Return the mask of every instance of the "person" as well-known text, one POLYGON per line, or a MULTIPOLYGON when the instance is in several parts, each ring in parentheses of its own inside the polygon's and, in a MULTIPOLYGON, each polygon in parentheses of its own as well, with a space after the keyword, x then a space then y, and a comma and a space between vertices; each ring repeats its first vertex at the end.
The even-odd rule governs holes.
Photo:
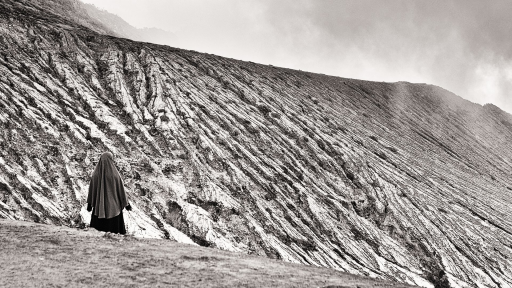
POLYGON ((126 230, 122 211, 125 207, 127 211, 131 211, 131 205, 128 204, 123 182, 119 173, 114 163, 112 153, 107 152, 102 154, 98 163, 94 171, 90 182, 87 203, 87 211, 92 212, 90 226, 100 231, 111 232, 113 233, 126 234, 126 230))

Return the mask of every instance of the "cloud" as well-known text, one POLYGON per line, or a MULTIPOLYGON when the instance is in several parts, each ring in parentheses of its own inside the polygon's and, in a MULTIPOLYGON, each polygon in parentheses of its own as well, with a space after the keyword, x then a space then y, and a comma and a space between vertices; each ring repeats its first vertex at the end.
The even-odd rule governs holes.
POLYGON ((512 1, 408 1, 398 0, 376 1, 325 1, 304 1, 299 6, 304 7, 295 15, 282 14, 284 7, 293 6, 292 1, 267 2, 269 6, 274 6, 266 17, 278 35, 290 35, 298 39, 296 49, 306 49, 317 64, 312 66, 313 70, 341 76, 380 81, 395 81, 402 80, 432 83, 451 90, 463 97, 478 103, 494 102, 508 111, 512 111, 511 91, 512 57, 512 39, 507 36, 512 27, 508 12, 512 10, 512 1), (304 40, 317 44, 315 49, 303 44, 304 40), (304 39, 305 34, 315 35, 315 37, 304 39), (297 26, 297 19, 302 19, 302 23, 297 26))
POLYGON ((512 8, 512 1, 504 0, 483 1, 475 0, 430 1, 424 0, 221 0, 214 1, 152 0, 86 0, 119 15, 132 24, 140 26, 153 26, 175 32, 180 41, 172 45, 244 60, 345 77, 379 81, 403 81, 429 83, 441 86, 471 101, 483 104, 490 102, 512 113, 512 38, 509 34, 512 29, 509 12, 512 8))

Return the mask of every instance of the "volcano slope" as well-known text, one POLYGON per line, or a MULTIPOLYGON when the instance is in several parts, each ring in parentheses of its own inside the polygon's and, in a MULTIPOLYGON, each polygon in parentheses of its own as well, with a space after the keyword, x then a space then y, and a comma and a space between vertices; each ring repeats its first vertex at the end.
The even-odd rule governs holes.
POLYGON ((343 271, 429 287, 510 287, 512 280, 511 152, 512 116, 491 105, 476 105, 438 87, 423 84, 367 82, 285 69, 102 35, 34 5, 5 0, 0 2, 0 147, 0 217, 59 225, 82 226, 90 220, 85 208, 89 178, 101 153, 111 151, 123 176, 133 210, 126 217, 129 232, 137 236, 163 238, 233 251, 262 255, 290 262, 330 267, 343 271))

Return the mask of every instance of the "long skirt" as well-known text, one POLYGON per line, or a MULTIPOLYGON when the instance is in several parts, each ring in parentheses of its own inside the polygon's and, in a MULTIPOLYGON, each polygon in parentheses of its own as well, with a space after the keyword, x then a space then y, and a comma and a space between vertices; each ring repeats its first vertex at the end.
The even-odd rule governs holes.
POLYGON ((91 219, 90 226, 100 231, 109 232, 113 233, 126 234, 126 230, 122 210, 119 215, 109 219, 101 218, 101 219, 94 215, 94 211, 93 209, 91 219))

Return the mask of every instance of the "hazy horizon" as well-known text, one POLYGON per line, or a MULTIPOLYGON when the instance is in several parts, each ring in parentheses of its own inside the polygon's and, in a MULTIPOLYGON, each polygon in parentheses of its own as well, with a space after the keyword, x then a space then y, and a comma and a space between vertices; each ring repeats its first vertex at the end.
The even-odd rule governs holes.
POLYGON ((512 23, 507 12, 512 10, 512 1, 500 0, 491 2, 458 0, 445 2, 394 0, 380 1, 376 0, 350 1, 279 0, 246 1, 226 0, 210 1, 188 0, 82 0, 121 17, 136 28, 153 27, 169 31, 176 35, 177 41, 167 45, 243 60, 342 77, 387 82, 405 81, 438 85, 468 100, 481 104, 492 103, 512 114, 512 41, 508 36, 512 23))

